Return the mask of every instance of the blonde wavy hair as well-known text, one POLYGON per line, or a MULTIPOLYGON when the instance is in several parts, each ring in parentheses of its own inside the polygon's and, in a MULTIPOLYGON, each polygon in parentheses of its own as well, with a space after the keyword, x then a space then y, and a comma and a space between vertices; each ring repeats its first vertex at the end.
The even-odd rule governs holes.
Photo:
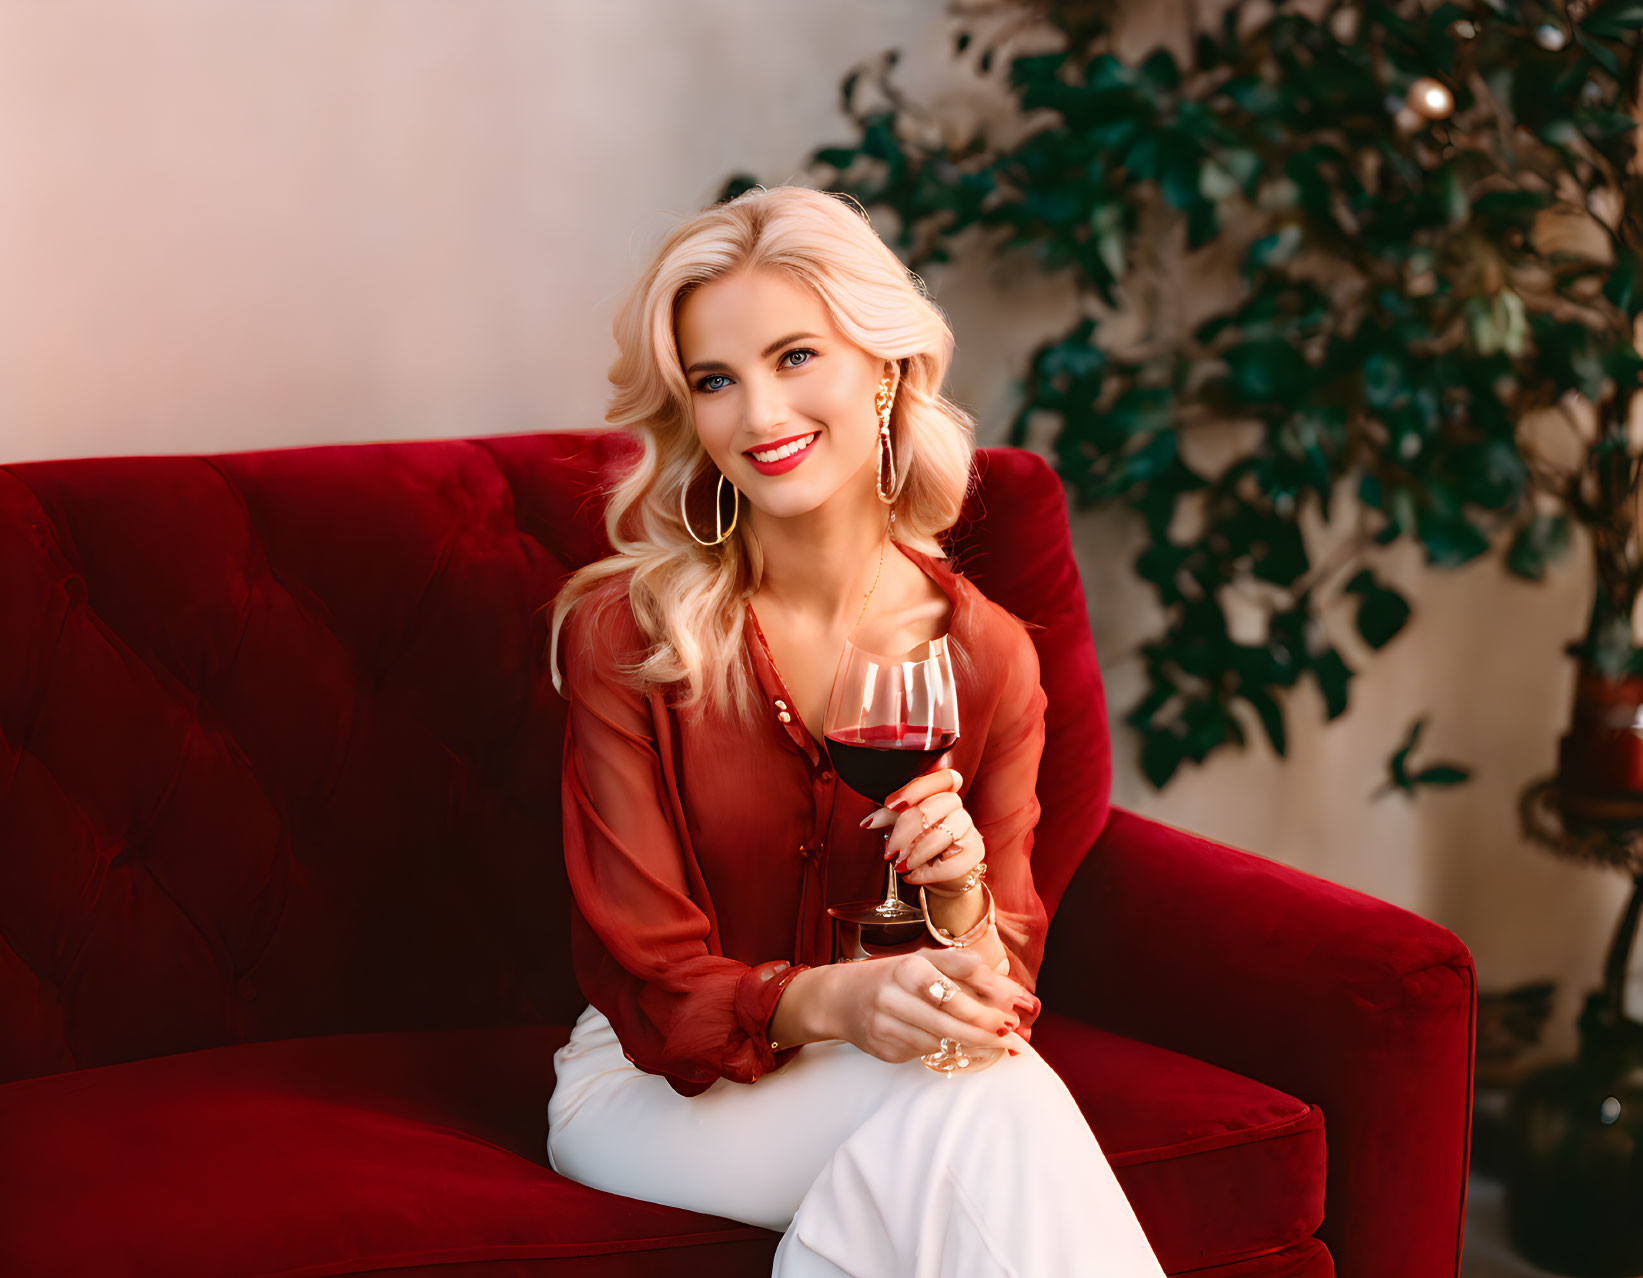
MULTIPOLYGON (((716 486, 719 472, 701 445, 693 423, 690 384, 683 373, 674 322, 682 300, 702 285, 753 267, 782 273, 818 296, 840 333, 874 357, 898 362, 900 373, 889 424, 896 472, 894 539, 937 559, 946 557, 936 537, 956 523, 972 479, 975 420, 940 392, 956 344, 951 329, 919 277, 904 265, 878 235, 860 204, 849 197, 797 186, 758 187, 692 216, 671 231, 620 306, 613 327, 620 352, 608 371, 613 391, 604 420, 636 433, 642 448, 636 462, 608 491, 605 525, 613 554, 579 568, 562 584, 554 602, 548 658, 555 690, 566 697, 557 662, 559 634, 568 612, 585 596, 599 591, 608 605, 621 588, 609 582, 631 572, 626 589, 634 620, 653 646, 638 663, 617 663, 620 677, 637 689, 673 690, 675 706, 688 710, 703 701, 748 723, 761 701, 744 650, 744 598, 757 590, 763 570, 763 552, 744 522, 719 546, 700 545, 681 520, 681 489, 706 479, 716 486)), ((968 661, 953 643, 956 660, 968 661)))

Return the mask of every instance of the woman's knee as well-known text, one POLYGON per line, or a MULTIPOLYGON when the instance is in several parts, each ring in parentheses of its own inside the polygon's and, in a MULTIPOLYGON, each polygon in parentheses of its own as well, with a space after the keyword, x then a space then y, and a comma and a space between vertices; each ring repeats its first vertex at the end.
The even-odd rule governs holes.
POLYGON ((934 1103, 1002 1118, 1011 1123, 1027 1126, 1039 1121, 1057 1123, 1074 1120, 1083 1122, 1082 1113, 1063 1080, 1037 1052, 1030 1049, 1015 1057, 1004 1056, 976 1074, 963 1073, 950 1079, 928 1070, 929 1081, 922 1088, 934 1098, 934 1103))

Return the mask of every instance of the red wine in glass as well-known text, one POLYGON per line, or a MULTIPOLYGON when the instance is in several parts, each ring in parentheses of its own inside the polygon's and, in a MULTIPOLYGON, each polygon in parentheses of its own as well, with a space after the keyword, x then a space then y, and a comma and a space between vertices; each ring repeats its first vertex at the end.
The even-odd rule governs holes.
POLYGON ((851 789, 881 805, 890 794, 934 766, 942 755, 958 741, 957 731, 910 729, 905 724, 865 725, 825 733, 828 754, 838 775, 851 789))

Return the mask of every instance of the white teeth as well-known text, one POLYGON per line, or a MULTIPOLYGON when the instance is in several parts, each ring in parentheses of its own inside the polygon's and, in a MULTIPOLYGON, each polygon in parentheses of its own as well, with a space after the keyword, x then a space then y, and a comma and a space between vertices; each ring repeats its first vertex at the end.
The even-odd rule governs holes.
POLYGON ((756 452, 751 455, 757 460, 764 462, 773 462, 796 453, 806 447, 817 436, 813 433, 783 447, 765 452, 756 452))

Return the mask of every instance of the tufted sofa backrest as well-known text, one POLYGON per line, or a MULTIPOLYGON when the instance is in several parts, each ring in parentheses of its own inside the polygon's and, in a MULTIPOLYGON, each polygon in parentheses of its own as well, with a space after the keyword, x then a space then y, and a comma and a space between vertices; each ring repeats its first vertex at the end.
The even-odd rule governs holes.
MULTIPOLYGON (((601 431, 314 447, 196 456, 75 459, 0 466, 0 1081, 238 1042, 345 1032, 571 1022, 584 1004, 569 964, 559 802, 565 707, 546 670, 549 604, 570 570, 604 553, 603 492, 637 451, 631 436, 601 431)), ((950 546, 955 566, 1004 607, 1032 623, 1050 699, 1034 872, 1050 911, 1105 820, 1111 776, 1105 710, 1059 479, 1034 453, 990 448, 978 454, 978 484, 950 546)))

